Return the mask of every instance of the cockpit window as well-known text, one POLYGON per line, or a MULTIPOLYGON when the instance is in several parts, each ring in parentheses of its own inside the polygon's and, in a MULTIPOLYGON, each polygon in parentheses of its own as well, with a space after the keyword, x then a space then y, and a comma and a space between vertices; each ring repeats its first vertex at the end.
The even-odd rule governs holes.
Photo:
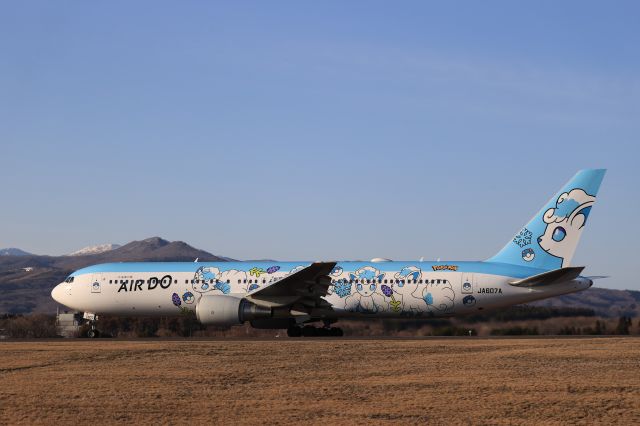
POLYGON ((67 283, 73 283, 74 279, 74 278, 75 277, 71 276, 69 277, 64 281, 67 283))

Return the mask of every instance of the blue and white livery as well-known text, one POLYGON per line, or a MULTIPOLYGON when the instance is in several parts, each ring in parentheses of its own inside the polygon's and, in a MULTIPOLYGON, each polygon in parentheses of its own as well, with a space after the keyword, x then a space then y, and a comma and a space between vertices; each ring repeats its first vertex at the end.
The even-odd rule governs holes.
MULTIPOLYGON (((195 313, 201 323, 228 326, 249 322, 257 328, 287 328, 289 335, 341 335, 341 330, 330 326, 340 318, 351 317, 383 318, 422 317, 446 317, 505 307, 586 289, 592 285, 592 280, 580 275, 584 267, 570 267, 579 240, 590 216, 605 169, 581 170, 494 256, 485 261, 391 261, 376 259, 369 262, 342 261, 338 262, 175 262, 116 263, 96 265, 76 271, 52 290, 52 297, 61 304, 85 313, 94 325, 98 315, 181 315, 195 313), (324 328, 302 327, 305 323, 324 322, 324 328)), ((90 334, 98 333, 94 327, 90 334)))

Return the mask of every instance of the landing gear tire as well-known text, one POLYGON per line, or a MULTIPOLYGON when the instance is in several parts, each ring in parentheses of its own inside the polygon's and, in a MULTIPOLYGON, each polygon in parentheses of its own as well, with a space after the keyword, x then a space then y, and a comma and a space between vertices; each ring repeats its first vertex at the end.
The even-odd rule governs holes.
POLYGON ((321 336, 334 337, 342 337, 343 333, 342 329, 334 327, 330 327, 332 328, 324 328, 323 327, 321 336))
POLYGON ((292 326, 294 327, 290 327, 287 329, 287 333, 288 337, 301 337, 302 335, 302 328, 297 326, 292 326))
POLYGON ((287 328, 287 333, 288 337, 302 337, 300 336, 309 337, 343 337, 343 331, 341 328, 329 327, 322 327, 320 328, 311 326, 297 327, 299 326, 295 326, 287 328))
POLYGON ((305 326, 302 330, 302 335, 305 337, 314 337, 319 335, 318 330, 316 327, 310 326, 305 326))
POLYGON ((91 329, 87 331, 87 337, 90 338, 95 338, 99 337, 99 331, 95 329, 91 329))

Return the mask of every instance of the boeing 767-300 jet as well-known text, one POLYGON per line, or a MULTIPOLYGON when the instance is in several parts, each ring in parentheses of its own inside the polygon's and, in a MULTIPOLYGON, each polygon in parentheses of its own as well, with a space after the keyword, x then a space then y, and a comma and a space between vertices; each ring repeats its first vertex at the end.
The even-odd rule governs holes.
POLYGON ((194 312, 201 324, 223 326, 239 325, 248 321, 255 328, 288 329, 288 336, 313 335, 342 335, 342 330, 331 325, 341 318, 381 318, 450 317, 505 307, 587 289, 592 285, 592 279, 580 275, 585 267, 569 265, 595 202, 605 169, 581 170, 494 256, 484 261, 393 261, 374 259, 370 262, 352 261, 304 262, 253 261, 247 262, 157 262, 101 264, 78 270, 53 289, 52 296, 56 301, 83 313, 93 326, 88 335, 97 336, 95 322, 100 315, 176 316, 194 312), (303 326, 321 321, 322 327, 303 326))

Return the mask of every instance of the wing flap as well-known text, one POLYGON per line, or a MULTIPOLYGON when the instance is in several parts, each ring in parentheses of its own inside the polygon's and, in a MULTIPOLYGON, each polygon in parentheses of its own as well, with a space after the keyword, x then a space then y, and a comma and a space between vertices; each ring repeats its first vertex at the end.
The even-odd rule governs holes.
POLYGON ((520 280, 510 282, 509 285, 520 287, 538 287, 551 285, 572 280, 578 277, 585 267, 567 267, 550 271, 520 280))

